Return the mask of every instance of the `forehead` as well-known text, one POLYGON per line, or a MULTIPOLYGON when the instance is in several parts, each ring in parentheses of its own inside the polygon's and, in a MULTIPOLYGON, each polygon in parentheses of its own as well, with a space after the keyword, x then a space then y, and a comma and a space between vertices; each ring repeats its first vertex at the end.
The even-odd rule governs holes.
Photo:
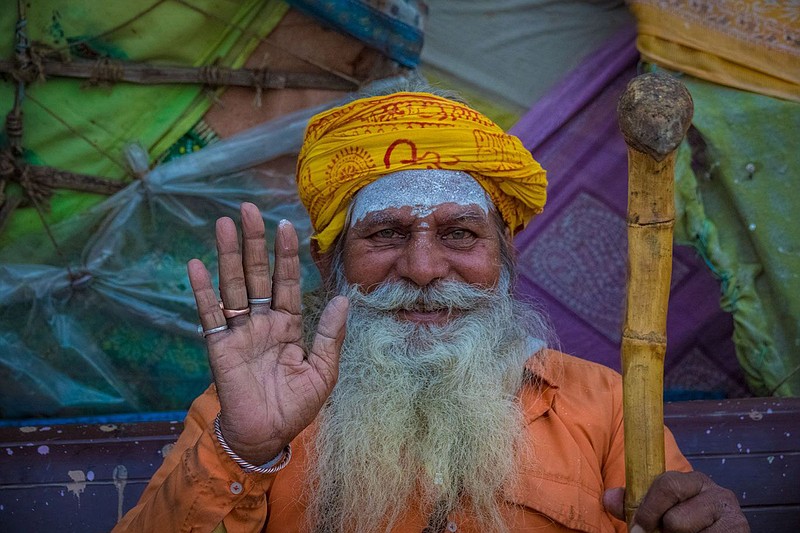
POLYGON ((452 207, 446 211, 457 211, 482 212, 484 219, 488 214, 491 205, 487 194, 474 178, 464 172, 439 170, 411 170, 397 172, 384 176, 360 190, 350 207, 350 216, 351 226, 366 218, 373 219, 400 210, 416 217, 425 218, 446 204, 452 207), (456 209, 460 206, 467 209, 456 209))
POLYGON ((377 226, 394 226, 411 227, 419 225, 420 228, 427 228, 432 226, 458 224, 477 227, 486 226, 490 223, 490 218, 484 208, 474 205, 464 205, 452 203, 443 203, 436 205, 431 205, 423 210, 409 206, 397 208, 392 207, 384 209, 371 211, 358 220, 351 223, 350 228, 355 229, 368 230, 377 226))

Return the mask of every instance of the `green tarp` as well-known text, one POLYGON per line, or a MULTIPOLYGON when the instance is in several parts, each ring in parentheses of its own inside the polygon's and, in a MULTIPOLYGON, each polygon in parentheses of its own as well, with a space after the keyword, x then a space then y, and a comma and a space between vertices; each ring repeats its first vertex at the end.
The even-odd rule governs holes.
POLYGON ((738 357, 752 392, 757 395, 800 396, 800 228, 797 221, 800 204, 800 104, 725 87, 684 76, 695 103, 694 127, 680 151, 676 168, 678 220, 676 238, 697 248, 714 274, 721 280, 723 309, 732 313, 735 325, 734 338, 738 357))

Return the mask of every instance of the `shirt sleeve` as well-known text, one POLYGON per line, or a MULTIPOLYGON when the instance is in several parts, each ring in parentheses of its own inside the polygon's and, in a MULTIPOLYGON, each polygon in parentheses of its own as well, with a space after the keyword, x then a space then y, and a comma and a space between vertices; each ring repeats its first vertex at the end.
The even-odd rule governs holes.
POLYGON ((214 433, 213 421, 220 408, 213 384, 194 401, 186 417, 183 430, 177 442, 151 480, 136 506, 127 513, 114 529, 113 533, 155 531, 194 532, 211 532, 221 524, 228 533, 239 533, 263 530, 267 515, 267 492, 274 478, 274 474, 245 473, 222 449, 214 433))

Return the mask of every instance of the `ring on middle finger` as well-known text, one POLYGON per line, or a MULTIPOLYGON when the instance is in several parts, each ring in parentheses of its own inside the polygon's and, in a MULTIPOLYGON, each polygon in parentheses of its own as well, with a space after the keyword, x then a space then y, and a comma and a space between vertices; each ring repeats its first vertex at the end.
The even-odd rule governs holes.
POLYGON ((225 318, 228 319, 238 316, 246 315, 250 314, 251 310, 249 306, 242 309, 229 309, 224 307, 222 303, 220 303, 220 307, 222 311, 225 318))

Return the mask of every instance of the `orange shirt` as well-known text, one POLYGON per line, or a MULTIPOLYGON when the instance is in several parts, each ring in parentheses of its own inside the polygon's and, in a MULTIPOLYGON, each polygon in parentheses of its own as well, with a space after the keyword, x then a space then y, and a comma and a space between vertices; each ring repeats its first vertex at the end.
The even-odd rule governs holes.
MULTIPOLYGON (((601 365, 552 351, 548 353, 544 370, 538 373, 540 386, 525 386, 519 395, 532 444, 529 456, 520 457, 523 479, 503 504, 514 532, 530 531, 545 532, 578 531, 587 532, 626 531, 625 524, 605 512, 602 503, 603 491, 624 485, 624 468, 621 381, 619 374, 601 365)), ((274 475, 246 474, 221 450, 213 431, 213 420, 220 409, 214 385, 194 401, 185 421, 185 429, 144 492, 137 506, 129 511, 113 531, 213 531, 221 522, 229 533, 266 531, 284 533, 302 531, 305 505, 302 495, 306 458, 303 433, 293 443, 293 458, 286 468, 274 475)), ((667 429, 665 436, 667 470, 688 471, 692 469, 667 429)), ((427 518, 411 510, 394 531, 419 533, 426 525, 427 518)), ((454 512, 448 519, 459 533, 475 531, 468 516, 454 512)))

